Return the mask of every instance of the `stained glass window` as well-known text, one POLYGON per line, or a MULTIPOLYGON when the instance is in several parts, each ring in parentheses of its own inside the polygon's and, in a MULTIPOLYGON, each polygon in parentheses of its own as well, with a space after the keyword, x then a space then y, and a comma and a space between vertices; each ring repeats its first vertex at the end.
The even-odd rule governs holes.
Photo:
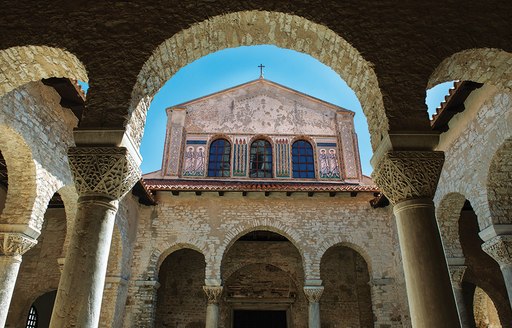
POLYGON ((33 306, 31 306, 28 316, 26 326, 26 328, 37 328, 38 315, 37 314, 36 308, 33 306))
POLYGON ((255 178, 272 178, 272 148, 270 143, 265 140, 260 139, 255 141, 251 144, 250 153, 250 177, 255 178))
POLYGON ((208 177, 230 177, 230 163, 231 145, 227 140, 223 139, 217 139, 211 143, 209 152, 208 173, 208 177))
POLYGON ((313 153, 313 149, 310 143, 304 140, 299 140, 294 142, 292 146, 292 160, 293 178, 315 178, 314 157, 313 153))

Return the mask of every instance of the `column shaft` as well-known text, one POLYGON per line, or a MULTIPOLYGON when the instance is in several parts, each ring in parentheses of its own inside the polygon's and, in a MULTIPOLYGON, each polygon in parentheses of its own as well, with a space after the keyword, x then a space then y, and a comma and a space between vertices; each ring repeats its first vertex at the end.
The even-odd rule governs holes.
POLYGON ((219 315, 219 311, 218 304, 214 303, 210 303, 207 305, 206 318, 206 322, 205 327, 208 328, 216 328, 218 327, 219 315))
POLYGON ((459 314, 459 318, 461 326, 461 328, 470 328, 468 313, 466 307, 463 294, 462 289, 460 286, 456 287, 454 285, 453 290, 454 296, 457 308, 459 314))
POLYGON ((0 327, 4 327, 6 321, 9 308, 18 273, 19 269, 22 259, 21 255, 8 256, 6 255, 1 255, 0 258, 0 327))
POLYGON ((394 206, 394 212, 396 216, 400 247, 402 254, 407 293, 409 302, 413 327, 459 327, 459 321, 446 263, 434 212, 434 207, 431 199, 413 199, 400 202, 394 206))
POLYGON ((308 323, 308 328, 320 328, 321 323, 320 318, 320 309, 319 302, 309 302, 308 323))
POLYGON ((512 264, 503 264, 505 265, 500 265, 500 266, 505 284, 507 290, 509 301, 512 309, 512 264))
POLYGON ((53 311, 50 326, 54 328, 75 327, 97 327, 99 322, 101 304, 110 247, 118 201, 103 196, 81 196, 79 200, 72 238, 69 245, 53 311))

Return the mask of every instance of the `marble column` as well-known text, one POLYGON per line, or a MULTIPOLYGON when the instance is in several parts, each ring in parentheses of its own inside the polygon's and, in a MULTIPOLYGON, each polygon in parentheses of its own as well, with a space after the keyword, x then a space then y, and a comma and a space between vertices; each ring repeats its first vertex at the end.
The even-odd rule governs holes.
POLYGON ((203 289, 206 294, 208 301, 207 309, 206 314, 206 321, 205 328, 217 328, 219 320, 219 310, 218 303, 223 290, 223 286, 203 286, 203 289))
POLYGON ((308 328, 321 328, 320 312, 320 308, 319 301, 322 295, 324 288, 323 286, 304 286, 304 292, 309 303, 308 322, 308 328))
POLYGON ((438 227, 435 217, 433 198, 444 161, 444 153, 435 151, 394 150, 385 152, 380 154, 373 173, 373 179, 393 205, 393 209, 396 219, 400 247, 402 255, 406 288, 413 327, 459 327, 459 320, 438 227))
MULTIPOLYGON (((465 271, 468 267, 464 265, 454 265, 450 264, 450 259, 448 259, 449 269, 452 285, 453 292, 459 316, 460 323, 462 328, 470 328, 469 318, 466 305, 464 299, 462 288, 462 282, 465 271)), ((462 263, 465 261, 462 257, 462 263)))
POLYGON ((512 309, 512 234, 506 235, 496 235, 487 240, 483 238, 485 242, 482 245, 482 249, 488 254, 499 264, 507 291, 511 307, 512 309))
POLYGON ((68 151, 69 162, 75 181, 75 186, 79 195, 76 217, 60 281, 50 326, 54 328, 80 327, 87 328, 97 327, 99 322, 101 304, 111 240, 119 200, 126 194, 140 177, 139 165, 125 147, 72 147, 68 151))
POLYGON ((4 327, 6 321, 9 308, 18 273, 22 259, 22 255, 38 242, 22 233, 16 232, 0 232, 0 327, 4 327))

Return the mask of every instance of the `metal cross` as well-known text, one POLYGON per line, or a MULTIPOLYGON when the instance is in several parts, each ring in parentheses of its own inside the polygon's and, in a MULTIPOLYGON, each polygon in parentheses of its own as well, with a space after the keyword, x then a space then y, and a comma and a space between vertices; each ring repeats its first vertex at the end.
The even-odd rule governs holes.
POLYGON ((261 64, 258 66, 260 69, 260 79, 264 78, 263 77, 263 69, 265 66, 261 64))

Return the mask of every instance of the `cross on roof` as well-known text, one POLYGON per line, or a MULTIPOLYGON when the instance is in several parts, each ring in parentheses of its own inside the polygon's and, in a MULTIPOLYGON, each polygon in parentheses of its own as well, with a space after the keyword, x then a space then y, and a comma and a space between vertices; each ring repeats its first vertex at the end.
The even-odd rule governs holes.
POLYGON ((263 69, 265 66, 261 64, 258 66, 260 69, 260 78, 261 80, 264 76, 263 73, 263 69))

